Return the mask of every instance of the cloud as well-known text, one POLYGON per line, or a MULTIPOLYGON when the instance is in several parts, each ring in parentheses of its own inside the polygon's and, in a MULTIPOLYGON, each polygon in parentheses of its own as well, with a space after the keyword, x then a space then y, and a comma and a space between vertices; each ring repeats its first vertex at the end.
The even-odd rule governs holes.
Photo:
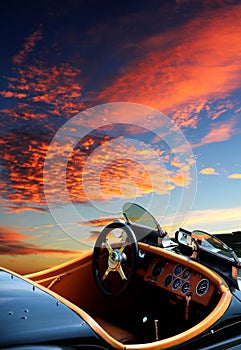
POLYGON ((241 214, 241 207, 235 208, 219 208, 200 210, 193 210, 190 215, 185 225, 193 230, 198 228, 202 230, 208 230, 206 231, 212 233, 213 227, 215 227, 215 232, 219 231, 222 232, 226 232, 226 229, 229 233, 233 230, 240 230, 241 228, 240 220, 241 214))
POLYGON ((27 97, 27 94, 25 93, 21 93, 17 91, 0 91, 0 93, 3 97, 8 98, 13 98, 13 97, 18 99, 22 99, 27 97))
POLYGON ((234 174, 230 174, 228 177, 228 178, 233 179, 241 179, 241 173, 232 173, 234 174))
POLYGON ((217 175, 220 174, 216 172, 214 168, 210 167, 208 168, 203 168, 199 173, 203 175, 217 175))
POLYGON ((82 100, 82 85, 80 82, 80 69, 65 62, 61 62, 54 65, 50 65, 46 56, 47 51, 39 50, 36 46, 37 41, 41 40, 45 37, 42 32, 42 28, 40 28, 26 38, 23 47, 12 59, 13 65, 13 76, 4 77, 6 85, 6 87, 0 91, 0 96, 11 100, 11 108, 4 108, 0 110, 0 115, 20 120, 31 120, 48 119, 52 116, 59 117, 68 117, 77 113, 85 106, 82 100))
MULTIPOLYGON (((84 221, 78 224, 82 226, 86 226, 90 225, 96 227, 102 227, 107 225, 113 222, 114 221, 119 219, 120 218, 112 217, 100 217, 100 218, 87 221, 84 221)), ((95 234, 100 231, 93 231, 94 235, 95 234)))
POLYGON ((205 105, 219 98, 227 98, 231 92, 240 87, 241 69, 241 50, 240 43, 241 29, 240 25, 241 17, 241 5, 235 6, 204 10, 201 15, 174 29, 168 29, 164 32, 151 36, 144 40, 129 44, 140 55, 135 55, 133 60, 124 68, 122 73, 107 87, 99 95, 100 101, 128 101, 146 104, 172 115, 173 119, 181 126, 195 128, 198 122, 198 115, 205 105))
POLYGON ((19 65, 23 63, 25 60, 27 55, 32 52, 35 46, 37 41, 42 39, 42 33, 40 29, 38 29, 33 33, 29 35, 26 39, 22 50, 13 57, 13 61, 14 63, 19 65))
MULTIPOLYGON (((191 159, 179 159, 173 150, 159 149, 159 143, 162 139, 154 140, 152 134, 145 134, 146 144, 141 141, 143 135, 127 125, 125 129, 122 123, 114 129, 101 130, 99 136, 96 131, 82 139, 73 150, 69 144, 63 146, 56 144, 51 159, 48 158, 49 169, 44 172, 48 177, 48 181, 43 182, 44 164, 48 153, 51 136, 44 128, 21 128, 2 137, 0 142, 4 145, 5 151, 2 156, 3 164, 0 192, 6 202, 2 203, 7 213, 26 211, 46 212, 46 204, 45 195, 49 195, 56 202, 66 204, 65 188, 63 192, 63 185, 67 187, 68 196, 74 203, 84 203, 90 200, 99 201, 125 197, 133 198, 154 192, 161 194, 167 194, 176 187, 188 187, 192 180, 190 173, 193 163, 191 159)), ((71 135, 75 135, 76 130, 70 130, 71 135)))
POLYGON ((33 244, 27 242, 28 236, 19 233, 13 230, 4 227, 0 227, 0 255, 9 255, 13 256, 18 255, 43 254, 67 254, 65 255, 71 254, 78 253, 70 250, 61 249, 57 249, 43 248, 33 244))
POLYGON ((236 133, 235 127, 236 123, 236 118, 233 118, 225 122, 216 122, 215 124, 211 124, 210 130, 202 139, 199 143, 195 144, 192 145, 193 148, 216 142, 220 142, 229 140, 233 135, 235 133, 236 133))
MULTIPOLYGON (((161 34, 148 31, 132 40, 122 41, 113 48, 116 54, 131 51, 132 55, 125 58, 126 63, 115 77, 109 87, 104 88, 97 98, 92 94, 92 101, 117 101, 122 100, 147 104, 170 113, 179 126, 193 128, 198 126, 200 112, 205 108, 210 119, 215 120, 232 107, 232 102, 223 102, 213 115, 208 106, 219 97, 226 99, 229 93, 240 86, 241 55, 240 40, 241 31, 240 27, 241 5, 229 7, 202 10, 202 16, 194 17, 186 22, 178 21, 175 27, 169 25, 161 34)), ((85 107, 83 97, 84 83, 81 79, 81 69, 67 63, 61 63, 57 65, 48 65, 32 56, 32 63, 28 64, 27 59, 36 48, 37 41, 44 39, 42 29, 27 37, 23 49, 13 59, 16 76, 7 78, 7 89, 3 89, 0 93, 3 97, 16 101, 13 108, 6 107, 1 110, 1 116, 7 117, 13 121, 33 121, 45 123, 45 131, 42 127, 37 134, 32 129, 25 133, 18 129, 5 135, 2 140, 5 150, 3 158, 4 180, 0 189, 2 195, 14 204, 11 210, 21 211, 22 204, 28 204, 28 211, 46 204, 43 192, 43 164, 50 140, 56 130, 49 121, 53 118, 69 117, 85 107)), ((95 156, 89 175, 85 167, 90 158, 88 152, 99 146, 97 139, 90 138, 82 144, 82 150, 76 149, 71 155, 66 172, 65 165, 59 164, 56 156, 56 169, 53 169, 53 181, 51 185, 57 193, 59 189, 57 169, 65 175, 70 196, 73 201, 87 201, 86 190, 94 200, 106 199, 126 195, 134 196, 155 191, 161 194, 168 193, 177 186, 188 186, 190 182, 190 161, 175 167, 170 156, 162 155, 163 165, 162 169, 155 161, 150 160, 152 155, 134 147, 109 149, 95 156), (129 155, 129 159, 121 159, 123 152, 129 155), (108 166, 102 167, 103 161, 108 166), (113 151, 116 157, 113 162, 113 151)), ((195 146, 228 140, 235 131, 235 119, 222 123, 213 123, 207 135, 195 146)), ((134 14, 119 18, 119 24, 132 23, 134 14)), ((139 24, 147 23, 147 17, 141 13, 135 14, 139 24)), ((124 116, 131 123, 141 117, 137 114, 124 116)), ((114 36, 107 24, 101 29, 114 36)), ((138 130, 132 127, 132 134, 138 133, 138 130)), ((63 199, 61 192, 57 195, 59 200, 63 199)))
POLYGON ((70 150, 62 148, 58 145, 55 145, 56 152, 53 153, 52 159, 48 159, 48 163, 50 167, 46 173, 47 179, 45 187, 45 194, 55 203, 65 202, 63 187, 63 182, 66 181, 70 199, 74 202, 85 202, 89 200, 98 201, 107 201, 114 198, 135 198, 153 192, 161 194, 167 194, 177 186, 183 187, 188 186, 191 182, 190 170, 193 165, 192 161, 188 159, 177 162, 176 157, 171 151, 159 152, 149 147, 124 137, 111 140, 106 140, 104 135, 101 139, 97 138, 92 142, 83 142, 71 152, 66 172, 66 162, 60 160, 64 154, 69 154, 70 150), (88 151, 86 154, 86 146, 88 151))
POLYGON ((11 117, 14 112, 15 116, 22 120, 37 119, 48 119, 52 114, 58 117, 64 115, 65 117, 76 114, 85 106, 81 99, 82 95, 82 86, 79 82, 79 78, 80 70, 65 63, 61 63, 57 66, 48 66, 36 62, 36 65, 24 65, 16 71, 16 76, 7 78, 8 91, 7 89, 0 91, 0 95, 6 98, 13 98, 21 101, 24 99, 25 103, 16 103, 8 112, 5 108, 0 111, 2 115, 6 115, 6 111, 11 117))
MULTIPOLYGON (((31 212, 43 213, 47 212, 47 209, 43 207, 34 207, 34 203, 32 207, 27 207, 29 206, 24 207, 20 206, 16 206, 16 202, 15 204, 13 203, 12 205, 8 204, 6 204, 4 205, 5 211, 9 214, 14 213, 31 212)), ((27 203, 24 204, 27 205, 27 203)))
POLYGON ((2 137, 1 142, 4 149, 2 156, 2 179, 0 187, 0 192, 3 199, 10 200, 11 204, 7 203, 5 207, 6 211, 13 212, 13 211, 18 212, 22 210, 35 210, 41 211, 44 210, 45 200, 43 192, 43 171, 44 161, 48 147, 49 141, 49 134, 44 130, 25 127, 24 129, 12 131, 2 137))

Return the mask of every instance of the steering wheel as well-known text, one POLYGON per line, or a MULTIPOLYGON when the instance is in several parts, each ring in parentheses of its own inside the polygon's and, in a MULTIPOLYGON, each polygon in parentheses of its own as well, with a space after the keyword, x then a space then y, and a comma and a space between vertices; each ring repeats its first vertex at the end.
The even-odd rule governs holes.
POLYGON ((131 280, 136 269, 138 254, 138 246, 135 234, 127 224, 123 222, 113 222, 105 227, 97 238, 94 248, 92 265, 93 269, 93 275, 97 286, 103 294, 112 297, 116 296, 123 292, 131 280))

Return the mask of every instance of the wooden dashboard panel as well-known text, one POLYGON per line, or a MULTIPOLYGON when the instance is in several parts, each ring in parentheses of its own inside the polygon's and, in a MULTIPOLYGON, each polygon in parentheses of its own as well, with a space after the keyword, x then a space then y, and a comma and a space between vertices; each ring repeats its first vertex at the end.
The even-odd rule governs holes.
POLYGON ((150 283, 167 290, 180 296, 184 298, 188 295, 191 295, 192 300, 204 305, 208 305, 214 289, 214 285, 209 279, 209 278, 203 275, 199 272, 181 262, 177 262, 169 260, 165 258, 160 257, 156 257, 152 259, 152 260, 145 274, 144 278, 146 282, 150 283))

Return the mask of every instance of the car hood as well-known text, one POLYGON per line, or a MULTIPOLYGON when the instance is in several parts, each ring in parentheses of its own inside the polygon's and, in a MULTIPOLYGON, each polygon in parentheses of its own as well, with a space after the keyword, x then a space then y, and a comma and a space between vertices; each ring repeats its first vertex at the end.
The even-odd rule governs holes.
POLYGON ((95 337, 95 333, 84 320, 71 309, 51 295, 18 276, 15 275, 8 271, 0 270, 0 335, 0 346, 23 344, 31 344, 63 342, 67 339, 72 341, 77 340, 82 343, 88 342, 88 339, 95 337))

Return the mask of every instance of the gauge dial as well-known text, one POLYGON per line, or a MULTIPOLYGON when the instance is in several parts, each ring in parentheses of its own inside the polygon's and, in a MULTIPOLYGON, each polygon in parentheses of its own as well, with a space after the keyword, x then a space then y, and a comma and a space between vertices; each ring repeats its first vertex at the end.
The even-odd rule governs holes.
POLYGON ((185 294, 190 291, 191 287, 191 283, 188 281, 187 281, 183 283, 181 290, 182 293, 185 294))
POLYGON ((184 280, 185 280, 189 279, 192 274, 192 269, 190 268, 185 268, 183 272, 183 276, 182 274, 184 280))
POLYGON ((157 261, 159 262, 155 263, 152 269, 152 276, 156 278, 157 277, 162 273, 164 268, 164 264, 163 261, 157 261))
POLYGON ((183 266, 181 264, 177 264, 174 268, 173 270, 173 274, 176 276, 178 276, 182 273, 183 269, 183 266))
POLYGON ((173 290, 178 290, 182 285, 182 279, 179 277, 177 277, 173 282, 172 286, 173 290))
POLYGON ((202 296, 206 294, 207 293, 209 289, 210 283, 208 279, 201 279, 198 283, 196 287, 196 293, 198 296, 202 296))
POLYGON ((165 287, 169 287, 172 283, 173 278, 171 274, 169 274, 165 277, 164 281, 164 285, 165 287))

